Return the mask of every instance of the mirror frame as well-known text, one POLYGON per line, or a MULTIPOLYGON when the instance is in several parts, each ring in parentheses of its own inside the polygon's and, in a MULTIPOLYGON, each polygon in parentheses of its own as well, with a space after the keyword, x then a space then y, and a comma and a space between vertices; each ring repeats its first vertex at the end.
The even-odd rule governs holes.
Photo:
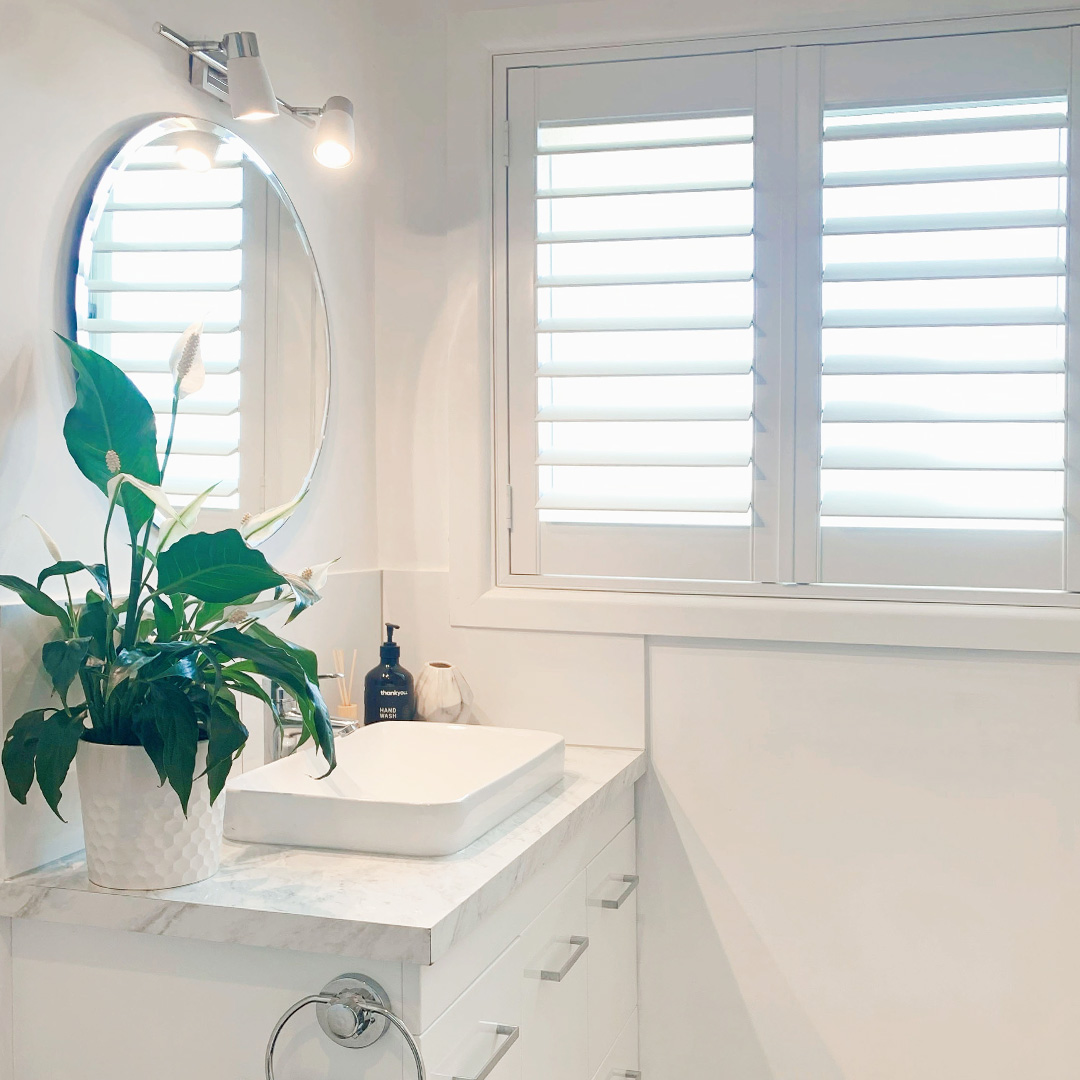
MULTIPOLYGON (((284 206, 291 214, 305 252, 310 260, 318 298, 318 308, 326 327, 326 389, 322 411, 322 421, 310 464, 295 497, 309 491, 326 443, 333 377, 333 339, 322 276, 307 233, 299 214, 279 179, 263 158, 238 134, 215 122, 196 117, 177 115, 163 115, 147 121, 134 121, 130 133, 113 144, 100 159, 88 178, 85 188, 93 191, 88 204, 84 199, 75 207, 74 250, 67 276, 64 303, 69 320, 69 338, 76 340, 79 320, 77 280, 90 280, 93 240, 104 214, 115 180, 146 145, 175 132, 197 130, 215 134, 223 143, 238 143, 247 158, 258 167, 284 206)), ((286 519, 256 542, 256 547, 277 533, 290 518, 286 519)), ((250 512, 257 513, 270 507, 263 507, 250 512)))

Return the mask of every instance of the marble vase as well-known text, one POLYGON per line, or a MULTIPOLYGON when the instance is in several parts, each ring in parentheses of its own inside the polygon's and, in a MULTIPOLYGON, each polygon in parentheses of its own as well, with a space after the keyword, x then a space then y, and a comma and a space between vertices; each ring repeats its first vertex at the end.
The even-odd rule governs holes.
POLYGON ((195 776, 186 816, 175 791, 167 784, 162 785, 151 761, 142 746, 116 746, 80 741, 76 761, 81 800, 88 876, 92 883, 107 888, 129 890, 160 890, 193 883, 211 877, 219 867, 225 803, 224 791, 212 805, 205 771, 207 742, 198 745, 195 776))
POLYGON ((473 695, 471 689, 458 668, 451 664, 443 662, 428 662, 421 671, 416 681, 416 702, 417 716, 425 721, 451 723, 470 723, 473 718, 473 695))

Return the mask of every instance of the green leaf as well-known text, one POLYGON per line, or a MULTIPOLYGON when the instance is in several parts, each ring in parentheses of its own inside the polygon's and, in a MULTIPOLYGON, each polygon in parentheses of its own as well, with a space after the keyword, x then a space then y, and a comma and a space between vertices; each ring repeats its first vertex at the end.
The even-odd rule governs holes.
MULTIPOLYGON (((304 664, 288 647, 284 648, 269 644, 251 635, 232 629, 221 629, 208 636, 225 655, 231 658, 252 661, 258 674, 276 681, 286 688, 295 699, 302 714, 306 733, 315 739, 329 766, 327 774, 336 766, 334 739, 328 711, 315 679, 310 678, 304 664)), ((307 654, 309 650, 297 650, 307 654)))
POLYGON ((109 587, 107 572, 104 564, 86 564, 80 561, 67 560, 57 562, 42 571, 38 576, 37 587, 40 589, 45 580, 57 576, 64 576, 82 571, 86 571, 92 575, 102 592, 108 595, 109 587))
POLYGON ((220 694, 212 703, 208 722, 209 740, 207 763, 207 777, 212 804, 223 790, 235 757, 244 746, 248 737, 248 732, 241 720, 235 704, 229 697, 220 694))
MULTIPOLYGON (((147 400, 123 371, 98 353, 61 337, 68 348, 76 375, 76 401, 65 420, 64 434, 70 454, 83 474, 104 493, 112 476, 121 470, 151 484, 160 484, 161 477, 157 454, 157 430, 153 411, 147 400), (109 450, 117 454, 112 469, 105 460, 109 450)), ((152 518, 154 503, 135 488, 126 485, 119 495, 133 533, 152 518)))
POLYGON ((158 723, 159 706, 154 694, 158 687, 153 687, 150 694, 133 710, 132 721, 135 734, 154 766, 161 784, 167 783, 167 775, 164 762, 164 743, 158 723))
POLYGON ((28 793, 33 783, 35 772, 35 762, 41 729, 48 714, 55 710, 49 709, 37 709, 25 713, 16 720, 6 735, 0 756, 10 792, 19 803, 25 805, 28 793))
POLYGON ((172 641, 156 643, 145 643, 134 648, 121 650, 109 674, 107 697, 122 682, 135 678, 146 683, 177 674, 188 675, 189 667, 179 672, 178 667, 203 649, 200 644, 187 641, 172 641))
POLYGON ((79 637, 88 637, 92 640, 88 652, 99 659, 105 660, 109 657, 118 620, 114 608, 101 596, 92 590, 87 592, 85 604, 77 617, 77 628, 79 637))
MULTIPOLYGON (((131 380, 106 358, 62 338, 70 350, 76 374, 76 401, 65 420, 64 433, 70 454, 84 475, 108 495, 107 482, 120 468, 148 483, 158 483, 161 476, 156 451, 156 425, 150 405, 131 380)), ((154 514, 154 503, 134 487, 125 487, 119 494, 118 503, 123 506, 132 538, 154 514)))
POLYGON ((65 705, 67 693, 89 651, 92 641, 91 637, 81 637, 66 640, 46 642, 42 649, 42 662, 55 690, 65 705))
POLYGON ((159 641, 173 639, 180 627, 180 620, 172 603, 161 596, 155 595, 152 598, 152 603, 158 638, 159 641))
POLYGON ((0 575, 0 587, 5 587, 17 593, 25 605, 39 614, 57 619, 63 628, 66 636, 71 636, 72 628, 68 614, 62 607, 39 588, 16 576, 10 575, 0 575))
POLYGON ((195 772, 199 729, 195 710, 185 694, 170 683, 161 683, 154 686, 152 694, 156 709, 156 724, 162 740, 162 765, 167 779, 179 798, 186 816, 195 772))
POLYGON ((245 661, 239 664, 231 665, 225 669, 225 681, 227 685, 245 695, 254 697, 262 702, 271 710, 276 722, 280 721, 276 705, 267 691, 257 680, 247 673, 245 669, 249 666, 245 661))
POLYGON ((254 622, 247 632, 267 644, 290 653, 298 660, 310 681, 318 686, 318 658, 314 651, 290 641, 283 639, 261 624, 254 622))
POLYGON ((64 820, 58 809, 62 794, 61 789, 77 750, 78 744, 85 730, 80 716, 64 711, 53 713, 42 725, 39 731, 35 768, 38 784, 48 804, 59 819, 64 820))
POLYGON ((248 546, 236 530, 230 529, 215 533, 193 533, 179 540, 160 555, 158 562, 158 591, 162 593, 185 593, 210 603, 234 603, 241 598, 284 584, 284 578, 270 566, 263 555, 248 546))

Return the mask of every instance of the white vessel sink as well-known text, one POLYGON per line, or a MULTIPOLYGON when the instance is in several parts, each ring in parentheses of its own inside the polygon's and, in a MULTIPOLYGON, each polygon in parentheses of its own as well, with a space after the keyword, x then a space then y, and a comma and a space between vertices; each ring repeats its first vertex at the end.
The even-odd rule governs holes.
POLYGON ((316 779, 326 766, 307 745, 294 754, 228 781, 224 834, 231 840, 412 856, 449 855, 465 847, 563 778, 565 745, 562 737, 541 731, 414 722, 381 722, 361 729, 337 742, 338 767, 327 779, 316 779))

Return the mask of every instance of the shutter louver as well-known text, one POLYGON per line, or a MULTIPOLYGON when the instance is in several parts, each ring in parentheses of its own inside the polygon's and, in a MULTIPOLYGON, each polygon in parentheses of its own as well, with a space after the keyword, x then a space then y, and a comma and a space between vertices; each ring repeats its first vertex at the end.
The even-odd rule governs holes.
MULTIPOLYGON (((1067 116, 1065 98, 825 112, 823 145, 821 513, 824 546, 832 529, 1021 531, 1062 533, 1064 517, 1065 300, 1067 116)), ((859 580, 871 584, 896 578, 845 577, 842 570, 825 580, 859 580)))
POLYGON ((203 390, 181 402, 165 490, 180 503, 218 482, 207 506, 233 510, 239 505, 241 348, 244 172, 241 157, 234 147, 224 143, 210 172, 193 172, 177 165, 174 146, 159 141, 144 147, 116 178, 94 237, 90 277, 76 286, 86 293, 77 329, 80 341, 109 357, 127 373, 152 404, 158 421, 159 452, 163 452, 169 428, 172 388, 168 362, 177 335, 198 319, 204 319, 203 352, 208 377, 203 390))
POLYGON ((752 493, 754 317, 753 120, 751 114, 665 120, 540 124, 537 137, 536 238, 538 520, 553 523, 688 525, 749 525, 752 493))

